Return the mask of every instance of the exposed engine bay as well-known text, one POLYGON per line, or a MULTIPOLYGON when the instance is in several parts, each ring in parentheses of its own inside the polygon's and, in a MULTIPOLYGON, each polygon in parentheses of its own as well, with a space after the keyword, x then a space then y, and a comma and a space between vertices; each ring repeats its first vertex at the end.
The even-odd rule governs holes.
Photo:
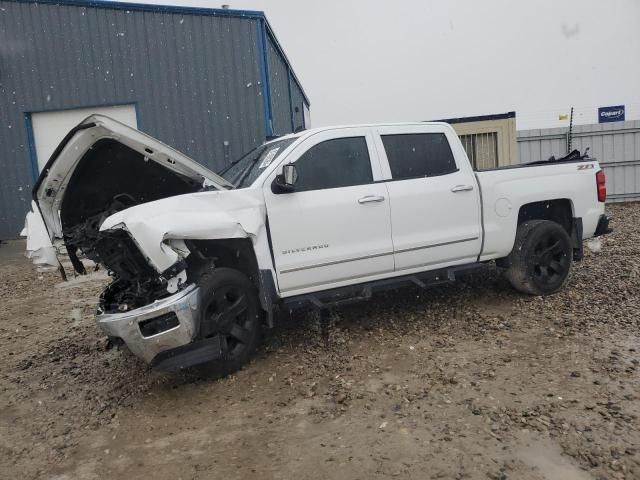
POLYGON ((100 227, 104 220, 113 214, 137 205, 168 197, 202 190, 202 184, 162 167, 136 151, 112 139, 108 138, 97 141, 86 153, 72 175, 60 211, 64 242, 71 261, 77 273, 85 274, 85 268, 79 257, 82 255, 107 269, 114 280, 101 295, 100 308, 106 312, 125 311, 137 308, 169 294, 167 290, 167 281, 185 268, 184 261, 160 274, 151 266, 127 231, 122 228, 100 231, 100 227))
POLYGON ((25 231, 36 266, 57 269, 65 280, 69 260, 76 273, 83 274, 91 268, 105 268, 112 280, 100 295, 95 323, 115 343, 124 343, 133 354, 158 369, 175 369, 208 362, 244 361, 240 355, 254 350, 263 309, 269 304, 273 287, 262 295, 257 295, 263 278, 259 272, 257 250, 263 262, 270 262, 264 200, 261 189, 236 189, 234 184, 178 151, 140 131, 102 115, 91 115, 69 132, 52 154, 33 187, 33 210, 26 218, 25 231), (211 283, 225 281, 232 274, 233 288, 227 291, 211 283), (228 316, 225 322, 207 306, 213 305, 228 316), (205 329, 201 327, 205 311, 210 318, 205 329), (238 360, 228 359, 229 344, 238 360), (63 264, 59 255, 65 250, 68 256, 63 264), (211 293, 215 287, 218 297, 211 293))

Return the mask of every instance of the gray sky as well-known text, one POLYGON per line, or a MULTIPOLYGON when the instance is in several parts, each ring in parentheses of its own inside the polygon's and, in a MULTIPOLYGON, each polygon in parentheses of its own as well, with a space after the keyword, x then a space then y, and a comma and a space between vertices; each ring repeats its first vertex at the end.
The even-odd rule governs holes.
POLYGON ((311 118, 313 126, 348 123, 422 120, 517 111, 518 129, 561 126, 569 123, 558 119, 558 113, 568 113, 571 105, 576 107, 575 123, 597 122, 597 106, 626 104, 628 119, 640 119, 640 0, 459 0, 453 1, 277 0, 225 0, 218 2, 192 0, 156 1, 142 0, 146 3, 215 7, 228 2, 232 8, 264 10, 312 103, 311 118))

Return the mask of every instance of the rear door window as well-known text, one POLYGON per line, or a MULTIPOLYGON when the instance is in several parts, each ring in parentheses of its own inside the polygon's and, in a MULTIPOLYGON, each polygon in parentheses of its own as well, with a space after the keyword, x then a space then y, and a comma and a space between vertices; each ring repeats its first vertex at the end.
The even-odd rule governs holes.
POLYGON ((381 135, 382 140, 389 163, 393 179, 408 179, 443 175, 452 173, 458 170, 448 141, 444 133, 419 133, 415 134, 403 134, 381 135))

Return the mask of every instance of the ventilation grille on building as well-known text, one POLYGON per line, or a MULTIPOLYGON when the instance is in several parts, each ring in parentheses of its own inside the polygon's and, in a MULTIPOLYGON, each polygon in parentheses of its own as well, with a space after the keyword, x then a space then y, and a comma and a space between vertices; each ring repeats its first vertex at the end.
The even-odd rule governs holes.
POLYGON ((497 132, 490 132, 488 133, 482 133, 463 135, 459 136, 467 155, 475 170, 484 170, 498 167, 498 151, 497 132))

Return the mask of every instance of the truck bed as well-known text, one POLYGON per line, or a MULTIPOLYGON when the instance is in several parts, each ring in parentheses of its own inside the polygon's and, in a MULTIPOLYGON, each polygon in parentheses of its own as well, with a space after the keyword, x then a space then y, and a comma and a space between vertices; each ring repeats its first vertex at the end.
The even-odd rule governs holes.
POLYGON ((570 203, 573 217, 582 218, 583 238, 588 238, 594 235, 600 216, 604 210, 604 203, 597 203, 597 195, 595 174, 601 169, 595 159, 573 158, 519 165, 475 172, 481 192, 484 242, 480 260, 485 260, 504 257, 511 251, 518 223, 513 221, 513 212, 519 212, 523 205, 542 201, 565 200, 570 203))
POLYGON ((478 169, 474 168, 474 171, 478 172, 482 172, 518 168, 524 168, 534 166, 538 166, 553 165, 563 163, 590 162, 598 160, 594 158, 589 158, 586 154, 582 155, 578 150, 573 150, 572 152, 563 157, 557 158, 553 156, 545 160, 538 160, 534 162, 501 166, 495 167, 496 168, 478 169))

